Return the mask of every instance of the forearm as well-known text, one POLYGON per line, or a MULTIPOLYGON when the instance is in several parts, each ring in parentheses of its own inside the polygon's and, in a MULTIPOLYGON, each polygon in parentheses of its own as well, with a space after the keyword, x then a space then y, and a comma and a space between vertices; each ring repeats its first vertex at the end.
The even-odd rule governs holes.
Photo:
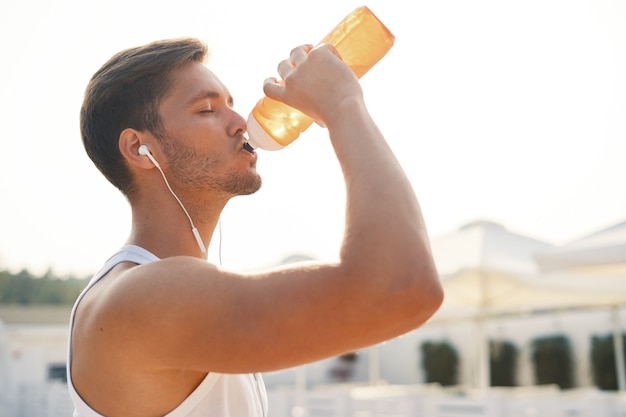
POLYGON ((354 304, 364 306, 368 311, 368 319, 379 318, 385 330, 390 323, 398 323, 398 329, 414 325, 430 316, 441 302, 441 290, 431 254, 427 235, 419 206, 411 185, 384 138, 366 109, 361 88, 354 73, 338 59, 329 45, 310 50, 307 46, 293 49, 289 59, 279 63, 279 73, 283 79, 282 83, 270 80, 264 84, 264 90, 268 96, 284 102, 304 112, 326 126, 345 178, 347 201, 346 223, 338 274, 349 291, 358 288, 353 294, 354 304))

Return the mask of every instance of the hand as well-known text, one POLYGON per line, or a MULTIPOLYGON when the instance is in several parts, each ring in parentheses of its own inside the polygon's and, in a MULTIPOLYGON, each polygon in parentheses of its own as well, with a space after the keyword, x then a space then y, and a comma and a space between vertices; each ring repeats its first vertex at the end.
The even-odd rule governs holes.
POLYGON ((325 126, 335 117, 341 117, 341 105, 346 102, 350 102, 354 99, 362 100, 362 91, 358 80, 354 74, 341 59, 336 49, 330 45, 321 45, 315 48, 311 45, 302 45, 292 50, 289 58, 279 63, 278 70, 281 79, 271 78, 266 79, 264 85, 264 92, 269 97, 285 103, 303 112, 325 126))

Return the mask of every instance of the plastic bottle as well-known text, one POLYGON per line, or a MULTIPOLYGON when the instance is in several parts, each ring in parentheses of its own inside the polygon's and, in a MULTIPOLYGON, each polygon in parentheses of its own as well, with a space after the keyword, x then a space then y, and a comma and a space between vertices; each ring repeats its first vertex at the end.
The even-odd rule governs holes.
MULTIPOLYGON (((337 49, 343 60, 352 70, 359 79, 382 58, 393 45, 395 37, 373 13, 365 5, 356 9, 340 22, 321 42, 332 45, 337 49)), ((249 116, 247 121, 249 142, 252 147, 268 150, 275 150, 283 148, 293 141, 312 124, 313 120, 298 110, 270 98, 265 97, 258 101, 249 116)))

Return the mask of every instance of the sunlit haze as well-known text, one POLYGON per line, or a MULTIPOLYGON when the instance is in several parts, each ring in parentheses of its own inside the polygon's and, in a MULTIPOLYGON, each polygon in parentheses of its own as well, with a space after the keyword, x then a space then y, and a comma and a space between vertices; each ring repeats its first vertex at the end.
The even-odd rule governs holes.
MULTIPOLYGON (((122 195, 104 179, 84 153, 79 135, 78 113, 87 80, 110 56, 120 50, 162 38, 192 36, 205 40, 212 52, 208 65, 229 88, 239 112, 245 117, 262 94, 262 80, 276 74, 276 66, 295 45, 318 42, 341 18, 360 5, 368 5, 397 37, 393 49, 362 79, 367 105, 406 170, 420 200, 431 237, 449 233, 471 220, 484 219, 500 223, 510 230, 558 245, 626 219, 626 3, 606 0, 455 1, 343 0, 190 1, 160 2, 110 0, 105 2, 5 0, 0 8, 0 38, 3 56, 0 81, 0 214, 0 269, 42 271, 83 276, 93 272, 127 239, 131 210, 122 195)), ((222 215, 221 257, 224 268, 245 270, 272 265, 295 253, 322 259, 336 258, 342 235, 344 190, 339 168, 324 130, 315 125, 288 148, 278 151, 259 151, 258 169, 265 183, 256 195, 233 199, 222 215)), ((215 232, 208 259, 218 263, 220 232, 215 232)))

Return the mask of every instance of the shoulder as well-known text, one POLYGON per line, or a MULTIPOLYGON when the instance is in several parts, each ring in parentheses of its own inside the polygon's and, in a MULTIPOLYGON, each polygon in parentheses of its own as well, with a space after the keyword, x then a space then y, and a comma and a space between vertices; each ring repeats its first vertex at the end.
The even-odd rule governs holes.
POLYGON ((165 304, 170 305, 177 304, 184 294, 195 293, 202 293, 204 288, 210 288, 212 283, 222 281, 219 277, 225 274, 214 265, 196 258, 180 256, 162 259, 139 265, 131 262, 123 262, 115 266, 105 275, 87 292, 77 308, 77 324, 84 323, 96 327, 94 320, 99 325, 108 324, 109 328, 117 328, 123 322, 126 326, 131 325, 136 321, 143 321, 148 316, 155 316, 165 304))
MULTIPOLYGON (((202 308, 206 314, 215 303, 209 302, 212 295, 220 292, 218 288, 228 274, 222 271, 214 265, 193 257, 172 257, 139 265, 128 262, 119 263, 104 276, 85 294, 76 311, 74 330, 74 336, 92 344, 97 342, 111 354, 119 347, 126 352, 142 347, 155 346, 167 331, 175 334, 174 330, 189 320, 188 314, 199 306, 199 300, 205 299, 202 308)), ((144 354, 146 350, 141 348, 144 354)))
POLYGON ((186 292, 202 291, 203 288, 209 288, 213 283, 221 281, 220 277, 224 277, 227 273, 221 270, 214 265, 198 258, 181 256, 177 256, 158 260, 140 265, 125 262, 115 267, 102 279, 101 290, 94 288, 94 295, 98 305, 106 312, 111 309, 118 311, 123 308, 128 309, 127 313, 141 309, 149 309, 156 308, 160 302, 173 302, 186 292))

